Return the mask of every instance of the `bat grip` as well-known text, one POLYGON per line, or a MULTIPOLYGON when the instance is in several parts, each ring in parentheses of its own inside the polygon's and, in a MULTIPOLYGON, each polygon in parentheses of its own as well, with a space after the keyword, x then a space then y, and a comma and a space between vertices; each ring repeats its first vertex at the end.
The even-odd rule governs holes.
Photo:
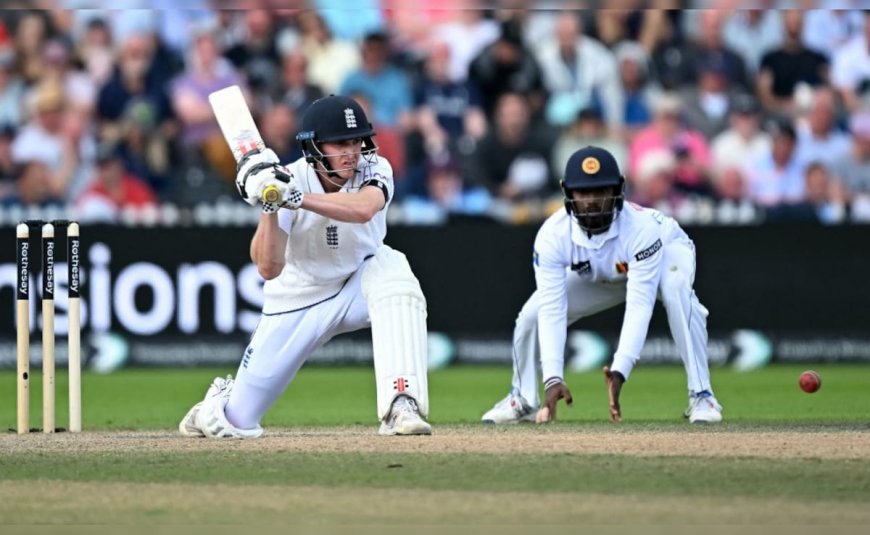
POLYGON ((262 193, 262 198, 264 202, 271 203, 275 203, 279 201, 282 196, 280 191, 277 187, 272 185, 265 188, 262 193))

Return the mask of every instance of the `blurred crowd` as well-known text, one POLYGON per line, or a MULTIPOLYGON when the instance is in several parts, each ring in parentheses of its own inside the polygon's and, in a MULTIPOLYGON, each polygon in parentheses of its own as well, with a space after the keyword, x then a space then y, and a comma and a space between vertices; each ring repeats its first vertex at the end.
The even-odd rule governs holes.
POLYGON ((419 0, 413 8, 386 8, 377 0, 359 0, 352 11, 330 9, 327 0, 296 2, 293 9, 266 7, 259 3, 188 0, 180 11, 164 0, 147 2, 148 9, 81 9, 77 0, 59 0, 55 10, 0 10, 0 209, 52 207, 83 221, 115 222, 136 213, 149 220, 233 198, 235 165, 207 101, 209 92, 236 83, 244 88, 263 139, 286 162, 302 156, 294 138, 301 115, 312 101, 328 93, 356 97, 376 128, 379 153, 393 164, 397 190, 390 218, 411 223, 439 223, 450 217, 490 217, 513 222, 537 221, 561 207, 559 183, 569 153, 590 143, 613 151, 627 177, 627 200, 660 209, 688 223, 820 222, 824 224, 870 222, 870 10, 846 9, 851 2, 815 2, 815 9, 777 10, 775 1, 755 2, 756 9, 692 9, 692 3, 626 0, 619 9, 549 10, 523 0, 501 2, 497 8, 472 0, 419 0))

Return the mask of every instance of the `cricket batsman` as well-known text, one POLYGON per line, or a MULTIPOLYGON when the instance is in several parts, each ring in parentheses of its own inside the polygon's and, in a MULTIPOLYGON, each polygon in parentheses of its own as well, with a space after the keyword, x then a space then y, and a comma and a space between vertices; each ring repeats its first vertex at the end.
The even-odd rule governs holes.
POLYGON ((613 155, 600 147, 588 146, 575 152, 568 160, 562 184, 566 209, 549 217, 537 234, 533 255, 536 290, 523 307, 516 321, 513 337, 513 379, 510 394, 482 416, 483 422, 499 424, 532 421, 546 422, 556 419, 557 402, 562 398, 570 406, 574 400, 564 380, 564 354, 568 324, 625 302, 626 306, 617 348, 611 366, 603 368, 608 389, 611 421, 621 421, 620 392, 638 360, 647 332, 656 299, 660 299, 666 309, 670 330, 682 359, 687 376, 689 403, 684 415, 691 423, 714 423, 722 421, 722 408, 713 394, 708 367, 706 319, 708 312, 694 293, 695 246, 675 220, 656 210, 624 202, 625 180, 613 155), (543 374, 545 393, 544 404, 536 414, 539 405, 537 367, 539 360, 543 374))
POLYGON ((242 357, 235 380, 216 377, 202 401, 193 406, 178 425, 185 436, 224 438, 254 438, 262 436, 261 419, 284 391, 312 352, 336 335, 372 326, 379 435, 431 435, 431 426, 425 419, 428 413, 426 300, 404 254, 383 244, 386 233, 386 210, 394 191, 392 168, 387 160, 376 155, 375 132, 360 105, 351 98, 330 95, 314 102, 306 109, 298 138, 305 156, 284 167, 269 148, 240 160, 235 184, 242 198, 253 206, 262 202, 262 211, 249 253, 265 281, 262 317, 242 357), (277 188, 282 196, 276 204, 261 201, 266 188, 277 188))

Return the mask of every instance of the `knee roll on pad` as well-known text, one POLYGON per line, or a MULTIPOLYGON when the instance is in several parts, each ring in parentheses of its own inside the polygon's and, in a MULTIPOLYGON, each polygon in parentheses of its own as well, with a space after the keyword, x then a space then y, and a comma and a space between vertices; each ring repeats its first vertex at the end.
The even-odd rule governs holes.
POLYGON ((381 246, 375 255, 367 262, 362 275, 362 292, 367 300, 372 327, 374 363, 377 384, 378 418, 383 420, 388 414, 393 401, 397 395, 409 395, 415 399, 422 415, 428 415, 427 350, 426 301, 419 284, 410 267, 405 255, 387 246, 381 246))

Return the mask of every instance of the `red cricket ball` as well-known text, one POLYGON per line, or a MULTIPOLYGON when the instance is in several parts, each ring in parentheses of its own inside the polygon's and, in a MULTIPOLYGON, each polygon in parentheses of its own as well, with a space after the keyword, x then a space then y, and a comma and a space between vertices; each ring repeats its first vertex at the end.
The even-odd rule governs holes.
POLYGON ((799 379, 799 385, 802 390, 807 393, 813 393, 819 390, 821 386, 821 378, 817 372, 809 370, 802 373, 799 379))

